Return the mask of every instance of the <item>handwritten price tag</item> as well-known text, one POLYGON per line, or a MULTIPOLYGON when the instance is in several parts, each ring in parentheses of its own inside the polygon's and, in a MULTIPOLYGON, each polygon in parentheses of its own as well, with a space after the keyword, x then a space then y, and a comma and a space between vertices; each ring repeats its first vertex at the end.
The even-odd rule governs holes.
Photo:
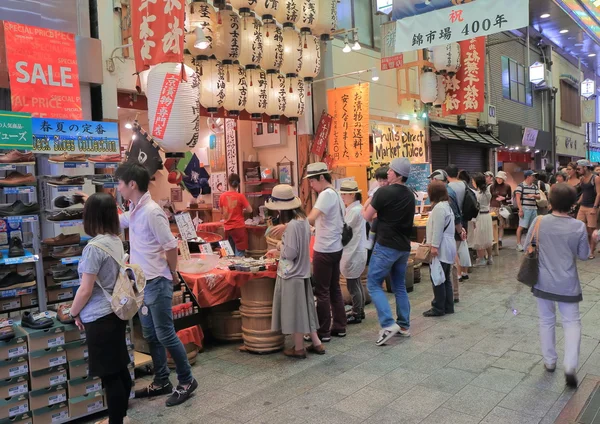
POLYGON ((191 259, 191 255, 189 249, 188 242, 184 240, 180 240, 182 241, 179 241, 179 246, 180 254, 183 260, 187 260, 191 259))

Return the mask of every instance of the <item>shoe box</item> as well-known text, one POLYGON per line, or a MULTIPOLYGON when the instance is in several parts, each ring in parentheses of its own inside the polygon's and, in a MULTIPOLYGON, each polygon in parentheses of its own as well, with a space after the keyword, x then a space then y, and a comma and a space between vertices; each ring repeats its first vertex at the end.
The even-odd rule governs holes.
POLYGON ((67 402, 63 402, 49 406, 48 406, 32 411, 33 420, 32 424, 53 424, 59 422, 63 422, 69 418, 69 410, 67 402))
POLYGON ((0 341, 0 361, 10 359, 18 356, 22 356, 28 354, 27 339, 27 335, 25 331, 19 326, 13 324, 13 330, 15 335, 12 339, 4 341, 0 341))
POLYGON ((27 355, 24 355, 11 358, 6 360, 0 361, 0 380, 4 380, 20 376, 29 374, 29 364, 27 355))
POLYGON ((89 374, 89 358, 84 358, 86 359, 81 359, 73 361, 69 361, 68 365, 69 371, 69 379, 71 380, 83 377, 87 377, 89 374))
POLYGON ((26 413, 14 416, 13 418, 0 419, 0 424, 33 424, 33 420, 31 412, 26 412, 26 413))
POLYGON ((67 361, 74 361, 88 358, 88 351, 87 340, 83 339, 84 340, 79 340, 68 343, 64 346, 67 354, 67 361))
POLYGON ((65 342, 68 343, 79 340, 84 339, 86 339, 86 335, 85 331, 80 331, 75 324, 66 324, 65 327, 65 342))
POLYGON ((63 384, 47 388, 38 389, 30 392, 29 397, 30 409, 34 411, 63 402, 67 402, 67 386, 63 384))
POLYGON ((65 301, 70 300, 74 298, 74 292, 73 288, 63 288, 59 287, 55 288, 48 287, 47 294, 48 302, 54 302, 65 301))
POLYGON ((53 347, 40 350, 29 352, 29 365, 31 372, 40 371, 42 370, 67 364, 67 354, 64 346, 57 346, 53 347))
POLYGON ((20 298, 21 307, 25 307, 32 306, 30 307, 38 306, 38 297, 37 293, 33 293, 31 294, 21 295, 20 298))
POLYGON ((68 381, 68 392, 69 398, 74 398, 86 395, 95 392, 102 390, 102 383, 100 379, 96 377, 85 376, 80 378, 72 379, 68 381))
POLYGON ((20 297, 15 297, 17 298, 2 299, 0 302, 0 311, 10 311, 21 308, 22 305, 20 297))
POLYGON ((0 381, 0 398, 7 398, 20 395, 25 394, 29 392, 29 388, 28 375, 23 375, 0 381))
POLYGON ((61 365, 53 367, 31 372, 30 385, 31 390, 36 390, 66 384, 68 380, 68 374, 66 365, 61 365))
POLYGON ((32 329, 24 326, 23 329, 27 334, 28 346, 30 352, 60 346, 65 344, 65 326, 53 318, 54 324, 52 327, 45 329, 32 329))
POLYGON ((11 419, 24 414, 30 411, 29 402, 29 394, 22 394, 8 398, 0 399, 0 420, 11 419))
POLYGON ((69 415, 72 419, 90 414, 104 409, 104 398, 102 390, 69 399, 69 415))

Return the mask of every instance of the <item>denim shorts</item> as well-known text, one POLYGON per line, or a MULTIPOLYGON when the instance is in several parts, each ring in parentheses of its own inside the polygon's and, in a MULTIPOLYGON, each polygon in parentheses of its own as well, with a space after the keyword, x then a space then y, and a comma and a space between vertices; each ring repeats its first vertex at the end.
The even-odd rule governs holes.
POLYGON ((519 226, 523 228, 528 229, 537 216, 537 209, 523 209, 523 217, 519 219, 519 226))

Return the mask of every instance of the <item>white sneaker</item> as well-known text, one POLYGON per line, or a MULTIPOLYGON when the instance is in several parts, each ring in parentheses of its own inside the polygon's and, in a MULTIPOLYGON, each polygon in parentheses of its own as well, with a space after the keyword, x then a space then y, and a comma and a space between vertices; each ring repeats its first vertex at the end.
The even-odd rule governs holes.
POLYGON ((486 260, 483 258, 477 260, 474 266, 477 267, 483 267, 487 265, 486 260))
POLYGON ((523 246, 520 244, 518 244, 516 250, 520 252, 523 252, 524 250, 523 246))
POLYGON ((379 332, 379 337, 376 342, 377 347, 378 346, 382 346, 383 345, 391 338, 400 331, 400 327, 398 324, 394 323, 392 326, 384 328, 379 332))
POLYGON ((401 337, 410 337, 411 335, 410 330, 406 329, 403 329, 401 326, 396 336, 401 337))

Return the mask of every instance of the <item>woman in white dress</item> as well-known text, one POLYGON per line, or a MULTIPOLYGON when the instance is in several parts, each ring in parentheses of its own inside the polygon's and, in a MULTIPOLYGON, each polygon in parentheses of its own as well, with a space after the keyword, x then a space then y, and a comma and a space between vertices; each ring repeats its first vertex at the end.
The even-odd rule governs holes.
POLYGON ((359 324, 364 318, 365 294, 364 286, 361 283, 361 276, 365 268, 367 261, 367 249, 366 222, 361 213, 362 209, 362 197, 361 192, 356 181, 345 181, 341 184, 340 193, 343 201, 346 207, 345 222, 353 229, 353 236, 349 243, 344 247, 340 265, 340 271, 342 276, 346 279, 347 287, 352 299, 352 314, 348 317, 347 324, 359 324))
POLYGON ((490 187, 486 183, 485 175, 478 173, 473 176, 473 184, 477 190, 477 199, 479 203, 480 210, 475 222, 474 238, 472 247, 477 250, 477 261, 475 266, 484 266, 493 264, 492 254, 493 236, 493 231, 492 218, 490 214, 490 205, 492 197, 490 187), (487 262, 486 260, 487 253, 487 262))

